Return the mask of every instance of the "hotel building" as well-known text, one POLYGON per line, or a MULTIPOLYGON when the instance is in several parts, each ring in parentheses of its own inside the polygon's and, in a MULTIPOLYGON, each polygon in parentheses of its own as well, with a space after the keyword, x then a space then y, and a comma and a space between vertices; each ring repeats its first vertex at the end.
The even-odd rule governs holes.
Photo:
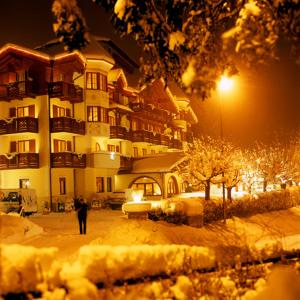
POLYGON ((189 100, 172 81, 166 88, 164 80, 156 80, 146 86, 138 87, 138 66, 120 49, 110 40, 94 37, 89 46, 80 52, 65 53, 60 44, 54 41, 44 45, 35 50, 8 43, 0 49, 0 188, 32 188, 36 190, 39 211, 48 206, 58 210, 58 203, 65 203, 80 195, 91 201, 124 198, 126 189, 135 189, 144 190, 145 199, 162 199, 184 191, 184 183, 175 168, 184 158, 183 150, 192 139, 191 124, 198 121, 189 104, 189 100))

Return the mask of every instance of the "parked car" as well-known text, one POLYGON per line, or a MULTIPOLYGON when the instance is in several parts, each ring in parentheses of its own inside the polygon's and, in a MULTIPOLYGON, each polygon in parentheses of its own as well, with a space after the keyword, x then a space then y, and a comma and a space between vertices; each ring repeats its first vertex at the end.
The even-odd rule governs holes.
POLYGON ((34 189, 24 189, 18 188, 20 189, 0 189, 0 211, 7 213, 14 212, 19 213, 22 215, 30 215, 37 212, 37 200, 36 193, 34 189))

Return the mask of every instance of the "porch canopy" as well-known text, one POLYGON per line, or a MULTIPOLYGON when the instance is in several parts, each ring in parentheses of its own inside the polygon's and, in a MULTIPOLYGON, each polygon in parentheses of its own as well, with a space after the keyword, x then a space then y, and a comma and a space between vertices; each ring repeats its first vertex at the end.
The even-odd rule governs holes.
POLYGON ((157 154, 155 156, 151 157, 147 157, 134 160, 131 173, 135 174, 148 173, 164 173, 173 172, 176 166, 182 162, 186 159, 186 157, 183 152, 169 152, 165 153, 157 154))

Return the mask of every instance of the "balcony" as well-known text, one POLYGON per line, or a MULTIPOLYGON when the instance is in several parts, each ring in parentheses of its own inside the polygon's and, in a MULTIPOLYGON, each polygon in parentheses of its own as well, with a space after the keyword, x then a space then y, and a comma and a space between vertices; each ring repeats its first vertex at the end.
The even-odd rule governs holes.
POLYGON ((64 82, 62 81, 57 81, 59 82, 54 82, 50 84, 49 85, 49 94, 51 97, 55 97, 60 98, 60 99, 65 101, 69 101, 72 103, 79 103, 83 101, 83 89, 80 87, 71 83, 64 82))
POLYGON ((22 81, 5 84, 1 84, 0 87, 0 100, 9 101, 15 99, 20 99, 20 100, 27 97, 35 97, 38 93, 37 86, 36 82, 27 80, 26 81, 22 81))
POLYGON ((138 112, 144 109, 145 108, 145 104, 142 102, 132 102, 128 104, 130 105, 129 106, 134 112, 138 112))
POLYGON ((97 152, 91 153, 88 156, 88 166, 91 167, 95 168, 112 169, 119 169, 120 167, 120 156, 118 153, 105 151, 101 151, 97 152))
POLYGON ((110 126, 110 139, 116 139, 131 140, 131 132, 126 129, 125 127, 119 126, 110 126))
POLYGON ((153 140, 153 133, 149 131, 142 130, 132 131, 132 142, 142 142, 151 143, 153 140))
POLYGON ((17 154, 0 155, 0 169, 18 169, 35 168, 39 168, 39 154, 37 153, 15 153, 17 154))
POLYGON ((170 143, 170 148, 181 149, 182 149, 182 142, 180 140, 176 139, 172 139, 170 143))
POLYGON ((51 153, 51 167, 54 168, 85 168, 86 166, 86 155, 84 154, 80 154, 69 152, 57 152, 55 153, 51 153))
POLYGON ((161 135, 160 140, 160 144, 164 146, 168 146, 169 148, 170 144, 170 138, 166 135, 161 135))
POLYGON ((22 117, 18 118, 13 118, 5 120, 0 120, 0 135, 17 133, 30 132, 37 133, 38 131, 38 120, 37 118, 29 117, 22 117))
POLYGON ((133 159, 129 157, 121 156, 120 157, 120 166, 118 174, 126 173, 131 172, 132 168, 133 159))
POLYGON ((56 118, 51 118, 51 131, 52 133, 57 132, 67 132, 77 134, 85 135, 85 121, 79 121, 73 118, 67 117, 54 117, 56 118))

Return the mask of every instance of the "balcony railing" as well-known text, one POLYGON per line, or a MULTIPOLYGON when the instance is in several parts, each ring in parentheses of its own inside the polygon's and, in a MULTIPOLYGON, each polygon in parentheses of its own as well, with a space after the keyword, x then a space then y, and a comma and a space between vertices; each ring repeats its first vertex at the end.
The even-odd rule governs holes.
POLYGON ((119 173, 118 171, 119 175, 121 173, 126 173, 131 171, 132 169, 133 159, 129 157, 121 156, 120 157, 120 164, 119 173))
POLYGON ((10 154, 4 155, 0 155, 0 169, 16 169, 35 168, 39 168, 39 154, 37 153, 12 153, 10 154))
POLYGON ((51 153, 51 167, 54 168, 85 168, 86 166, 86 155, 84 154, 80 154, 69 152, 54 152, 56 153, 51 153))
POLYGON ((132 131, 132 142, 144 142, 151 143, 151 142, 153 138, 153 133, 149 131, 142 130, 132 131))
POLYGON ((126 129, 125 127, 119 126, 110 126, 110 139, 116 139, 131 140, 132 138, 131 132, 126 129))
POLYGON ((0 87, 0 100, 9 101, 15 99, 22 99, 26 97, 35 97, 38 93, 37 85, 36 82, 27 80, 26 81, 22 81, 5 84, 1 84, 0 87))
POLYGON ((160 140, 160 144, 166 146, 168 146, 169 148, 170 144, 170 138, 166 135, 161 135, 160 140))
POLYGON ((170 143, 170 148, 181 149, 182 149, 182 142, 180 140, 176 139, 172 139, 170 143))
POLYGON ((49 85, 49 95, 52 97, 56 97, 61 99, 62 100, 71 101, 69 102, 75 103, 82 102, 83 100, 83 89, 80 87, 71 83, 64 82, 62 81, 57 81, 59 82, 54 82, 50 84, 49 85))
POLYGON ((73 118, 67 117, 54 117, 56 118, 51 118, 51 132, 67 132, 71 133, 84 135, 85 133, 85 121, 79 121, 73 118))
POLYGON ((0 135, 18 133, 26 132, 30 132, 37 133, 38 131, 38 120, 37 118, 29 117, 21 117, 19 118, 13 118, 5 120, 0 120, 0 135))

